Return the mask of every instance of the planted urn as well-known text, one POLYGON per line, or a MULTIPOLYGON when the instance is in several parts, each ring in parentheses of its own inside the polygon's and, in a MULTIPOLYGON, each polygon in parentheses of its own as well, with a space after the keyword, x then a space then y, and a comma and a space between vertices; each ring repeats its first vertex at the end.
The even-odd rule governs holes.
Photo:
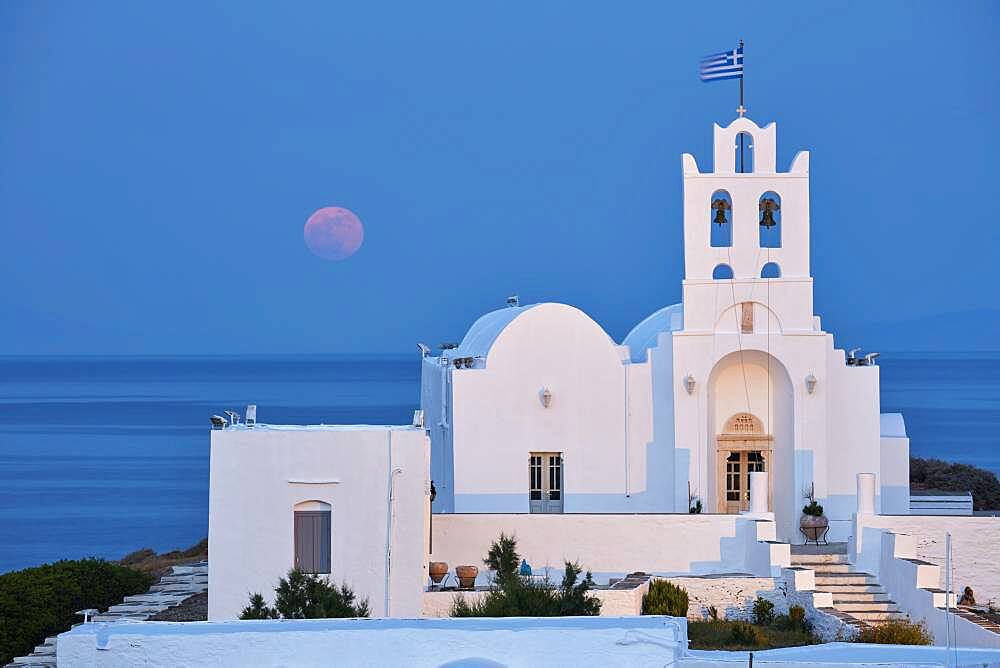
POLYGON ((461 589, 473 589, 478 572, 478 567, 470 565, 462 565, 456 567, 456 575, 461 589))
POLYGON ((822 505, 818 504, 814 499, 810 503, 803 507, 803 514, 800 520, 800 526, 803 528, 823 528, 828 526, 828 519, 823 514, 824 510, 822 505))
POLYGON ((447 575, 449 568, 448 564, 445 562, 433 561, 429 563, 428 573, 434 584, 440 584, 445 576, 447 575))

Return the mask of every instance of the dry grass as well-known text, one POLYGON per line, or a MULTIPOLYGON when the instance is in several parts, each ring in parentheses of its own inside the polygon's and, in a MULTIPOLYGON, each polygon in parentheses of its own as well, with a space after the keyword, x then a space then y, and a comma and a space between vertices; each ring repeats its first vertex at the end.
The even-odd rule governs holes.
POLYGON ((184 550, 175 550, 158 554, 154 550, 147 548, 140 549, 127 555, 120 560, 120 564, 141 572, 146 573, 158 578, 169 572, 170 568, 176 565, 183 565, 207 560, 208 554, 207 538, 184 550))
POLYGON ((764 626, 741 621, 711 620, 707 621, 690 621, 687 626, 691 649, 716 650, 753 650, 816 644, 821 642, 808 631, 802 628, 783 628, 777 625, 764 626))

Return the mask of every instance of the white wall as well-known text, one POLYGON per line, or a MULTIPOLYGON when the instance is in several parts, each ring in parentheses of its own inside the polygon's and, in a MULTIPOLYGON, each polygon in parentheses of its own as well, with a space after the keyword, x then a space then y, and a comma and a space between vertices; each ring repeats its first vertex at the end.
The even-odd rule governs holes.
MULTIPOLYGON (((1000 562, 995 553, 995 546, 1000 546, 1000 518, 972 516, 895 516, 876 515, 863 517, 863 553, 869 553, 869 546, 877 563, 880 546, 880 532, 885 531, 913 536, 916 558, 941 566, 941 576, 937 586, 944 588, 945 532, 952 534, 953 590, 960 594, 965 586, 972 586, 978 603, 985 603, 991 600, 1000 605, 1000 562)), ((870 561, 863 561, 871 568, 878 568, 870 561)), ((863 554, 862 560, 866 560, 869 554, 863 554)))
POLYGON ((646 448, 652 437, 652 407, 649 362, 630 363, 627 349, 615 344, 598 325, 580 310, 561 304, 540 304, 523 310, 497 336, 480 367, 452 369, 452 420, 454 460, 454 512, 528 512, 528 459, 530 451, 563 452, 564 511, 568 513, 649 510, 646 482, 646 448), (544 407, 539 397, 545 387, 552 393, 550 407, 544 407))
POLYGON ((252 591, 273 600, 273 588, 294 564, 293 507, 303 501, 316 500, 332 505, 332 580, 348 584, 360 595, 368 598, 374 615, 386 614, 386 544, 391 542, 390 614, 397 616, 420 614, 421 594, 426 578, 426 547, 429 534, 428 488, 429 444, 425 431, 408 427, 278 427, 261 425, 255 428, 233 428, 211 432, 211 457, 209 527, 209 620, 237 618, 252 591), (401 469, 394 479, 394 502, 391 507, 391 539, 388 534, 389 470, 401 469))
POLYGON ((909 438, 903 437, 893 437, 881 436, 880 441, 880 478, 879 482, 881 499, 881 513, 889 515, 905 515, 910 513, 909 438))
POLYGON ((440 514, 433 517, 433 552, 430 560, 447 562, 451 570, 460 565, 477 565, 480 569, 480 584, 488 582, 483 560, 490 546, 502 532, 517 537, 517 550, 539 575, 548 567, 551 578, 561 578, 564 561, 578 561, 583 569, 592 571, 598 584, 634 571, 661 574, 749 573, 748 559, 749 545, 757 546, 757 523, 737 515, 551 514, 440 514))
POLYGON ((181 623, 149 622, 110 625, 84 624, 58 637, 58 660, 59 666, 121 668, 139 665, 161 667, 206 665, 229 666, 388 666, 401 665, 417 667, 466 666, 564 666, 568 664, 588 666, 661 666, 674 660, 686 646, 686 619, 649 616, 620 618, 600 617, 476 619, 445 619, 303 620, 181 623))

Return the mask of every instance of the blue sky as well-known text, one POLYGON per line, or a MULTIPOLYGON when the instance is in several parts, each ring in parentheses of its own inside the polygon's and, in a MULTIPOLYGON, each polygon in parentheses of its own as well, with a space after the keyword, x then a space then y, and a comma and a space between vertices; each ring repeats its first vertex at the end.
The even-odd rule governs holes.
POLYGON ((693 152, 703 167, 710 164, 711 125, 734 117, 736 82, 701 84, 696 74, 699 57, 746 40, 748 114, 760 123, 777 121, 779 169, 800 149, 811 150, 812 260, 817 310, 838 344, 909 348, 992 348, 1000 327, 996 199, 1000 78, 996 65, 996 3, 466 3, 71 3, 21 1, 0 3, 0 310, 0 353, 230 353, 411 351, 415 342, 457 341, 475 318, 516 291, 524 301, 562 301, 582 307, 618 339, 651 311, 679 300, 682 274, 680 153, 693 152), (301 230, 309 213, 327 204, 352 208, 365 224, 365 243, 353 259, 331 264, 309 254, 301 230))

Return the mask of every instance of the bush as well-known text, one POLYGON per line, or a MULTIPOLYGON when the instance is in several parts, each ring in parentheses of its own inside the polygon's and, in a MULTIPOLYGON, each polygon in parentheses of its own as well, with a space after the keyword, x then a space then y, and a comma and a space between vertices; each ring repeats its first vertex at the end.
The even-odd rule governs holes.
POLYGON ((823 515, 824 511, 824 507, 814 500, 811 500, 810 503, 803 507, 802 511, 804 515, 810 516, 814 516, 818 517, 823 515))
POLYGON ((752 610, 752 617, 754 624, 766 626, 771 624, 775 621, 774 605, 773 603, 759 596, 754 602, 752 610))
POLYGON ((689 605, 689 598, 686 590, 666 580, 658 579, 651 582, 649 589, 642 599, 642 615, 665 615, 677 617, 686 617, 689 605))
POLYGON ((892 620, 873 626, 867 626, 863 628, 854 641, 863 643, 913 645, 932 645, 933 637, 923 622, 919 623, 913 623, 907 620, 892 620))
POLYGON ((756 627, 746 622, 738 621, 732 623, 729 638, 730 643, 734 645, 753 648, 765 645, 766 641, 766 637, 762 631, 756 627))
POLYGON ((367 600, 359 600, 354 593, 346 584, 342 584, 339 588, 331 584, 328 579, 305 573, 297 569, 291 569, 286 578, 281 578, 275 590, 276 595, 274 607, 269 607, 259 593, 251 594, 248 605, 241 611, 240 619, 304 619, 369 617, 370 611, 367 600))
POLYGON ((87 608, 105 609, 120 602, 124 596, 145 592, 153 581, 152 577, 123 566, 99 559, 85 559, 72 561, 64 561, 0 575, 0 665, 5 665, 16 656, 27 654, 46 637, 66 631, 76 622, 82 621, 74 612, 87 608))
POLYGON ((974 510, 991 510, 1000 509, 1000 481, 993 472, 970 465, 946 462, 938 459, 925 459, 910 457, 910 488, 916 490, 971 491, 973 496, 974 510))
POLYGON ((807 623, 805 619, 806 610, 801 606, 794 605, 790 607, 788 615, 789 625, 792 628, 796 628, 807 629, 807 623))
POLYGON ((469 604, 462 595, 455 596, 450 615, 454 617, 577 616, 594 616, 599 614, 601 601, 588 593, 594 585, 591 573, 587 572, 584 578, 580 580, 581 568, 577 563, 565 562, 565 573, 559 588, 554 588, 547 582, 538 582, 520 574, 517 569, 521 559, 516 550, 516 540, 501 533, 499 539, 491 545, 484 563, 494 571, 495 575, 491 590, 482 598, 469 604))

